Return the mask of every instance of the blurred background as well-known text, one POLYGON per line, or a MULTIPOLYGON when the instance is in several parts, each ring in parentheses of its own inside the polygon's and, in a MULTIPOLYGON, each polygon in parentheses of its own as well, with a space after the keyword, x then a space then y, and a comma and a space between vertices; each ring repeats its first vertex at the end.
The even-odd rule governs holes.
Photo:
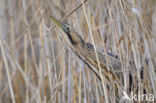
POLYGON ((50 21, 49 14, 60 20, 65 19, 62 21, 69 23, 82 37, 85 41, 93 44, 91 38, 91 32, 96 46, 100 51, 105 49, 118 56, 121 60, 131 66, 129 67, 123 65, 121 68, 121 74, 123 78, 121 79, 125 92, 129 84, 129 78, 128 74, 131 73, 133 78, 132 85, 132 90, 127 91, 128 95, 132 92, 136 92, 152 94, 156 97, 156 22, 156 0, 85 0, 86 2, 82 5, 83 0, 0 0, 0 103, 105 103, 106 99, 110 103, 116 103, 115 98, 123 96, 122 91, 116 95, 114 91, 114 87, 105 94, 101 85, 101 83, 97 78, 81 60, 61 41, 60 36, 62 33, 56 26, 54 29, 54 24, 50 21))

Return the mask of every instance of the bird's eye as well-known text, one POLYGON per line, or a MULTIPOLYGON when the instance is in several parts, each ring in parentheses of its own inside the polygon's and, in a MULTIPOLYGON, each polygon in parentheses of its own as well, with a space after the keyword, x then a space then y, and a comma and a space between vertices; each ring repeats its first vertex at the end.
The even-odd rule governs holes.
POLYGON ((63 23, 65 24, 68 29, 70 26, 68 23, 63 23))
POLYGON ((70 25, 68 23, 64 23, 64 24, 66 28, 66 32, 69 32, 70 25))

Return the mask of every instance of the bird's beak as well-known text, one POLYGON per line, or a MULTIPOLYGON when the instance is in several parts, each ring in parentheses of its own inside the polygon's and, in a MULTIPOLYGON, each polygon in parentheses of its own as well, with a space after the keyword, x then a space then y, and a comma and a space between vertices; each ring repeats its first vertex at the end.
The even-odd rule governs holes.
POLYGON ((63 30, 65 31, 67 31, 63 29, 65 29, 65 25, 58 20, 52 16, 50 16, 52 22, 57 26, 63 30))

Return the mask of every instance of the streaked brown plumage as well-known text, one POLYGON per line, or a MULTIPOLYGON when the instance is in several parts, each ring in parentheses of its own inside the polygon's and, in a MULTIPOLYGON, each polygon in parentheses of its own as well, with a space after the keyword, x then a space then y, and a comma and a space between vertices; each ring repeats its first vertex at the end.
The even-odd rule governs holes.
MULTIPOLYGON (((70 24, 62 23, 53 17, 51 15, 51 20, 59 27, 65 32, 65 36, 64 34, 66 40, 65 40, 67 45, 71 48, 74 53, 86 64, 87 64, 89 68, 93 71, 100 80, 99 69, 95 52, 93 45, 89 43, 86 43, 82 38, 73 28, 68 25, 70 24)), ((115 71, 119 71, 121 66, 120 61, 112 54, 108 52, 105 54, 107 54, 107 58, 106 60, 106 56, 103 52, 99 51, 96 51, 97 53, 101 68, 102 68, 102 71, 107 79, 109 80, 111 79, 115 80, 116 79, 113 72, 115 71), (108 67, 107 69, 108 65, 109 66, 109 70, 108 71, 108 67)))

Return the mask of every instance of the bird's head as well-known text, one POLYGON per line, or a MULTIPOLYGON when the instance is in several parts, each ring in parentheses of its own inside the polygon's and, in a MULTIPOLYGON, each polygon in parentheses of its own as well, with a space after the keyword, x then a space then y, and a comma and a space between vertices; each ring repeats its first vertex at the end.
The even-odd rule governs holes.
POLYGON ((75 46, 81 44, 81 45, 85 43, 84 42, 80 35, 67 23, 63 23, 58 20, 52 16, 50 16, 50 17, 54 24, 64 31, 67 37, 71 44, 75 46))

